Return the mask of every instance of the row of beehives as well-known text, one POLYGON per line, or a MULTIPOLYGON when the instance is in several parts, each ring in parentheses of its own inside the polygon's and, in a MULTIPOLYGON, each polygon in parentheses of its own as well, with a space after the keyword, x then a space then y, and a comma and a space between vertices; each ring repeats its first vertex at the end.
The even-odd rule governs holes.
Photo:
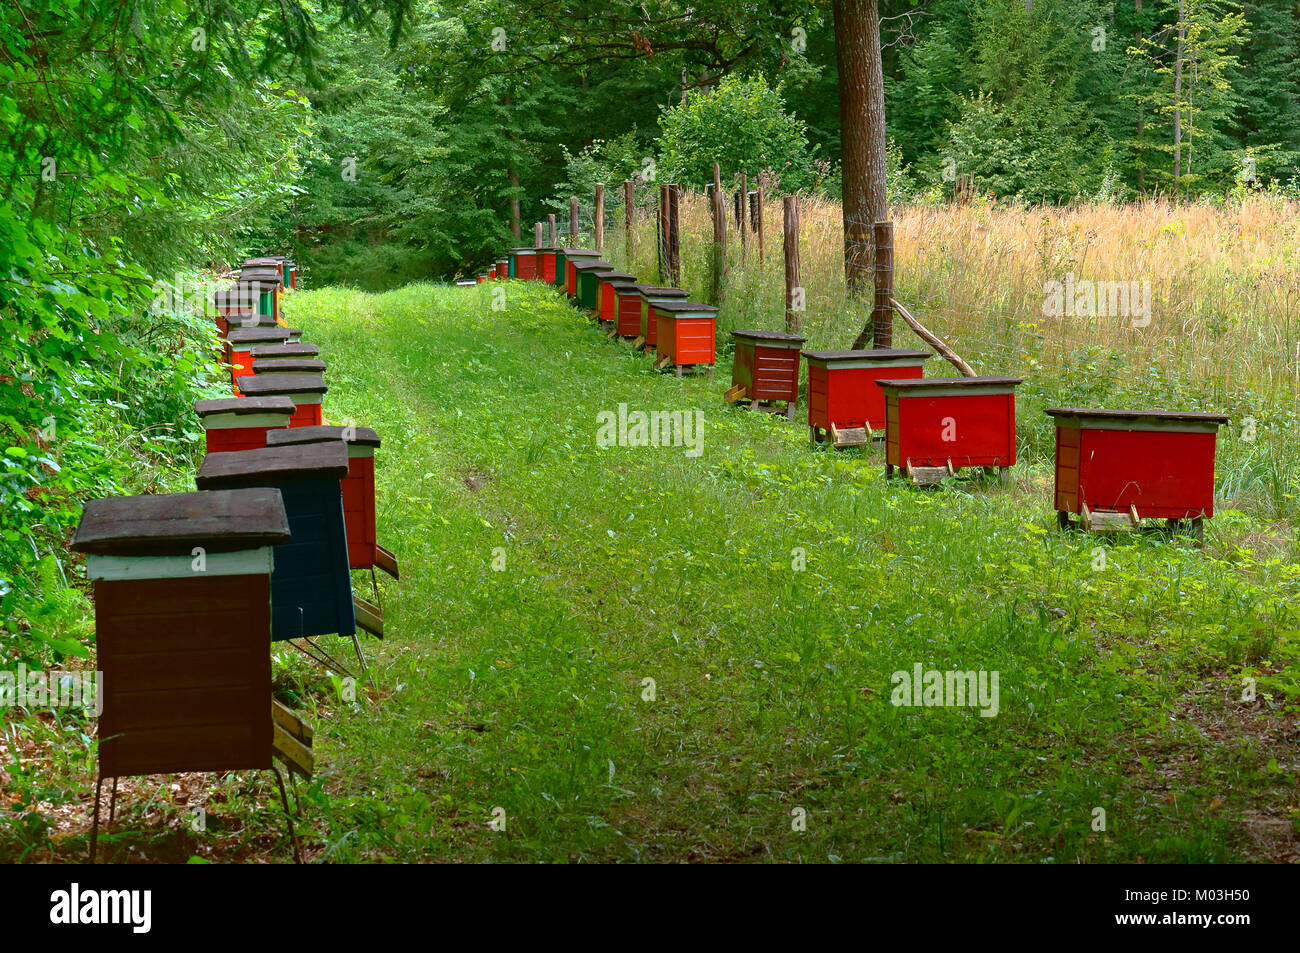
MULTIPOLYGON (((875 432, 883 432, 887 476, 899 471, 917 483, 935 483, 968 467, 995 471, 1005 480, 1016 459, 1015 389, 1022 379, 1007 377, 926 378, 923 370, 929 351, 903 349, 804 351, 804 337, 783 332, 732 330, 735 351, 731 385, 723 398, 755 409, 782 404, 792 420, 799 397, 801 363, 807 363, 808 424, 812 445, 827 441, 837 447, 869 444, 875 432)), ((1199 538, 1203 519, 1213 515, 1215 450, 1218 428, 1229 419, 1221 414, 1155 410, 1051 408, 1057 432, 1053 503, 1061 526, 1070 525, 1072 513, 1084 528, 1104 531, 1137 528, 1142 518, 1189 521, 1199 538)), ((551 282, 603 325, 609 336, 632 339, 635 347, 654 353, 658 369, 712 369, 716 356, 716 307, 688 301, 686 291, 640 283, 587 248, 517 248, 467 285, 508 278, 551 282)))
POLYGON ((103 706, 99 724, 99 780, 121 776, 271 768, 276 755, 296 774, 310 775, 312 729, 272 698, 270 646, 287 642, 340 675, 354 674, 319 638, 337 635, 352 645, 360 672, 366 670, 357 629, 382 636, 381 609, 353 594, 350 569, 371 570, 382 569, 397 577, 397 561, 376 540, 374 454, 380 438, 366 426, 327 426, 323 414, 325 363, 281 315, 282 294, 298 285, 295 265, 283 257, 247 260, 233 287, 214 296, 232 397, 199 401, 194 408, 204 427, 207 453, 196 477, 197 492, 92 500, 86 505, 72 548, 85 553, 95 592, 97 648, 103 706))

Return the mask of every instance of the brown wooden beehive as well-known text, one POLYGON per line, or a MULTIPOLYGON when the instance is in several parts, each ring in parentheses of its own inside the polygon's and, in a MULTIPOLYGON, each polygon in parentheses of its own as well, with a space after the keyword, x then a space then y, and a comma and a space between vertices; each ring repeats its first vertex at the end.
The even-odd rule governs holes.
POLYGON ((289 525, 280 493, 274 488, 99 499, 87 502, 71 548, 87 555, 87 572, 94 583, 97 655, 103 707, 99 723, 100 777, 271 768, 272 753, 270 639, 272 547, 290 541, 289 525))

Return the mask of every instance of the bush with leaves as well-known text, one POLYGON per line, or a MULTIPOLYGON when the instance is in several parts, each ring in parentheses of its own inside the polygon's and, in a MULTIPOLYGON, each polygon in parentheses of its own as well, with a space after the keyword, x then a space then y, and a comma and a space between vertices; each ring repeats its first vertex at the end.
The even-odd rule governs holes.
POLYGON ((782 189, 790 191, 811 187, 814 181, 813 155, 808 143, 805 125, 786 110, 780 87, 771 87, 763 77, 729 76, 709 92, 689 96, 686 102, 663 111, 660 121, 661 133, 659 140, 659 178, 699 189, 712 179, 712 165, 719 162, 724 185, 728 187, 734 175, 743 172, 753 176, 766 171, 778 178, 782 189))

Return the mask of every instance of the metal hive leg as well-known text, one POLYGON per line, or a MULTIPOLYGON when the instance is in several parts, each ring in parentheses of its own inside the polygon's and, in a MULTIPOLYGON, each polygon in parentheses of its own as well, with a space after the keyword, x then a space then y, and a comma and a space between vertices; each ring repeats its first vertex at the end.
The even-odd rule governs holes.
POLYGON ((292 814, 289 807, 287 794, 282 775, 273 764, 270 769, 275 776, 281 797, 292 843, 295 863, 301 864, 302 860, 292 814))

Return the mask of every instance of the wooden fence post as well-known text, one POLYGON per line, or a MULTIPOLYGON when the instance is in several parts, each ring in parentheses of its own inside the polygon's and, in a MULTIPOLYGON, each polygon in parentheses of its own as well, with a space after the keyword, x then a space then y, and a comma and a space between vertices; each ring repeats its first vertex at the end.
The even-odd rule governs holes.
POLYGON ((723 189, 714 188, 714 251, 712 251, 712 269, 714 280, 714 305, 723 301, 723 273, 727 266, 727 205, 723 204, 723 189))
POLYGON ((799 333, 801 326, 801 314, 806 308, 805 295, 801 283, 798 237, 799 239, 799 209, 797 196, 785 196, 783 200, 783 240, 785 267, 786 303, 786 332, 791 333, 799 333))
POLYGON ((623 182, 625 213, 624 217, 625 223, 625 241, 628 270, 632 272, 635 249, 635 231, 634 208, 635 185, 634 180, 628 179, 623 182))
POLYGON ((543 243, 543 223, 539 221, 540 222, 535 223, 534 234, 535 248, 541 248, 543 243))
POLYGON ((657 273, 660 284, 668 283, 667 224, 667 219, 670 203, 667 184, 660 184, 659 199, 657 211, 657 273))
POLYGON ((741 172, 740 189, 738 197, 738 209, 737 224, 740 236, 742 266, 746 260, 748 243, 746 214, 748 202, 748 180, 747 173, 741 172))
POLYGON ((597 183, 595 187, 595 204, 593 218, 594 249, 599 254, 603 252, 604 238, 604 195, 605 187, 603 183, 597 183))
POLYGON ((756 203, 756 216, 754 224, 754 229, 757 234, 758 242, 758 251, 760 262, 764 256, 764 215, 763 190, 760 185, 755 191, 756 203))
POLYGON ((872 319, 873 333, 873 349, 886 349, 892 347, 893 311, 891 301, 894 296, 893 226, 891 221, 874 222, 873 235, 875 254, 875 271, 874 275, 875 289, 872 319))
POLYGON ((569 206, 570 217, 569 228, 570 247, 576 247, 578 244, 578 200, 576 196, 571 196, 569 206))
POLYGON ((548 215, 549 237, 549 247, 557 247, 557 216, 553 213, 548 215))
POLYGON ((668 187, 669 202, 667 222, 668 228, 667 234, 668 266, 672 287, 680 287, 681 275, 680 236, 680 198, 682 190, 681 185, 671 183, 668 187))

